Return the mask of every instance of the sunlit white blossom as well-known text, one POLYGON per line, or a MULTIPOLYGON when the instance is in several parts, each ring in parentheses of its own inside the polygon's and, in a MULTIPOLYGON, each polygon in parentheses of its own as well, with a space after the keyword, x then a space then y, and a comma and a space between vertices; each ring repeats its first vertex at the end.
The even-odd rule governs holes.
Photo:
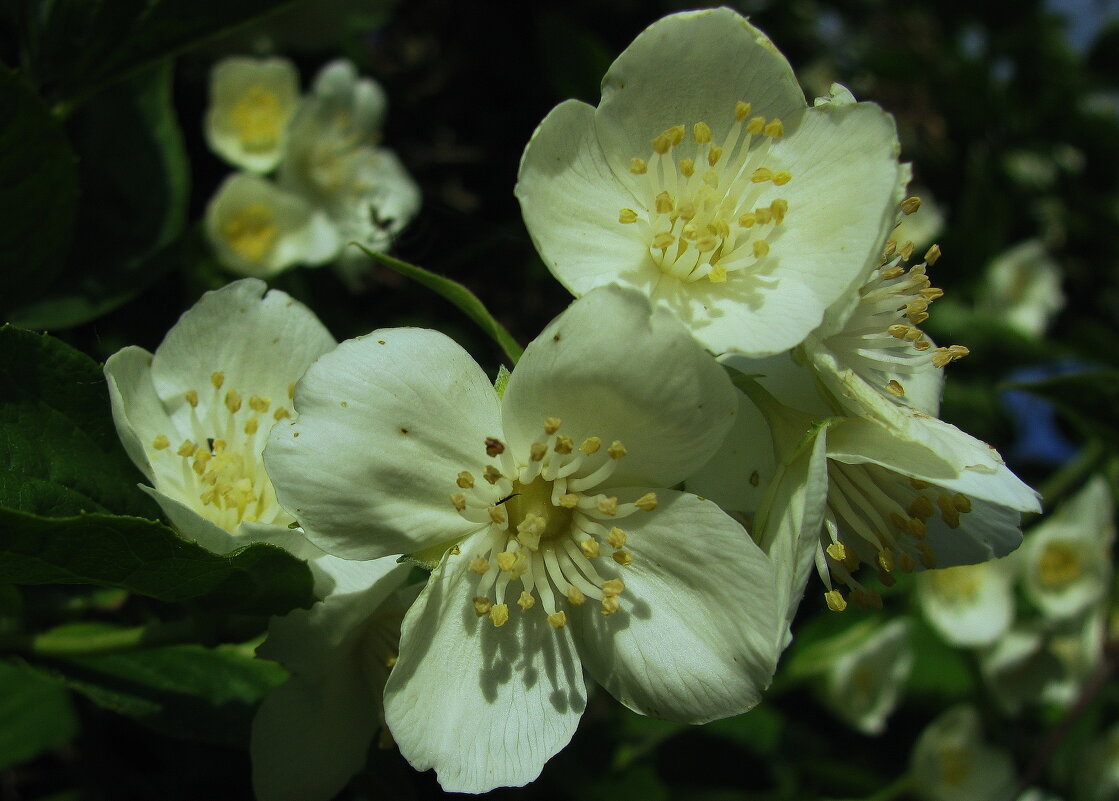
POLYGON ((1014 583, 1017 577, 1019 560, 1013 557, 922 572, 917 578, 915 593, 925 617, 948 643, 962 647, 978 647, 991 645, 1008 631, 1014 618, 1014 583))
POLYGON ((712 454, 733 422, 735 395, 726 375, 668 312, 651 310, 644 296, 608 287, 578 300, 529 345, 500 398, 483 372, 462 349, 440 333, 417 329, 384 329, 345 343, 313 365, 296 389, 297 420, 274 429, 265 459, 282 501, 317 545, 338 556, 364 560, 403 552, 434 571, 403 623, 399 654, 385 691, 386 720, 402 753, 417 769, 435 768, 445 790, 476 792, 529 782, 572 735, 585 704, 584 670, 624 704, 638 712, 685 722, 701 722, 751 709, 771 678, 786 629, 788 599, 777 586, 790 580, 716 504, 671 488, 712 454))
POLYGON ((944 712, 921 733, 910 756, 912 786, 916 795, 926 801, 1004 801, 1011 796, 1015 776, 1013 763, 1009 753, 984 741, 977 711, 969 706, 956 706, 944 712))
POLYGON ((1029 336, 1037 338, 1043 336, 1051 320, 1066 305, 1061 286, 1062 273, 1059 266, 1047 252, 1043 244, 1036 240, 1028 240, 1017 245, 996 257, 987 267, 980 293, 980 308, 984 312, 1029 336))
POLYGON ((850 643, 830 664, 824 678, 823 697, 833 712, 846 722, 864 734, 875 735, 885 731, 887 718, 895 707, 912 668, 914 656, 909 641, 910 622, 904 618, 898 618, 875 629, 860 640, 850 643))

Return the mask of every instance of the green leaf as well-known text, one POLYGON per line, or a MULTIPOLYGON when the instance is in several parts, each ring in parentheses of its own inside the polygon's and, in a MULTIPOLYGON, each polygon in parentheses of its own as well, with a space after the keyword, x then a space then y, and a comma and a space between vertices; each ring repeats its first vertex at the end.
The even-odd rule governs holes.
POLYGON ((763 703, 745 714, 714 721, 704 725, 703 730, 705 734, 727 740, 758 756, 771 756, 777 753, 785 728, 785 722, 780 712, 770 705, 763 703))
POLYGON ((29 760, 48 750, 66 744, 77 732, 77 721, 67 690, 19 665, 0 660, 0 772, 29 760))
POLYGON ((1087 439, 1100 440, 1113 450, 1119 451, 1119 425, 1114 411, 1119 407, 1119 369, 1098 369, 1075 374, 1055 376, 1033 382, 1002 385, 999 389, 1022 390, 1037 395, 1049 401, 1074 425, 1081 429, 1087 439))
POLYGON ((24 86, 19 77, 4 67, 0 67, 0 149, 0 219, 4 220, 5 234, 0 247, 0 269, 6 279, 1 311, 21 302, 39 287, 48 285, 57 273, 70 242, 77 201, 78 186, 74 155, 61 127, 38 98, 24 86))
POLYGON ((257 542, 220 557, 182 538, 164 524, 137 518, 97 514, 51 519, 0 508, 0 581, 18 584, 89 584, 118 587, 163 601, 195 603, 224 612, 269 615, 281 615, 297 607, 308 608, 314 600, 311 572, 305 563, 279 547, 257 542))
POLYGON ((67 267, 54 283, 36 282, 44 294, 10 313, 9 321, 27 328, 52 329, 71 327, 103 315, 135 296, 177 264, 177 249, 171 246, 183 231, 189 195, 189 165, 171 97, 172 63, 166 60, 101 94, 71 118, 66 128, 80 157, 79 177, 82 191, 73 246, 67 267))
POLYGON ((41 10, 35 18, 28 48, 31 52, 33 72, 49 93, 58 98, 64 111, 108 85, 126 77, 146 66, 183 52, 218 34, 229 31, 274 10, 290 4, 290 0, 242 0, 234 4, 220 0, 114 0, 110 2, 90 2, 86 0, 55 0, 35 5, 41 10))
POLYGON ((248 650, 239 646, 204 647, 196 645, 179 645, 145 650, 52 660, 36 666, 47 675, 106 709, 134 718, 164 734, 222 745, 242 746, 247 745, 252 718, 262 697, 285 680, 288 674, 277 663, 253 658, 248 650))
POLYGON ((143 478, 125 454, 115 431, 102 369, 91 359, 54 338, 3 325, 0 329, 0 467, 0 506, 32 514, 53 517, 73 516, 85 512, 112 512, 147 517, 157 517, 157 507, 135 486, 143 478))
POLYGON ((968 660, 963 652, 948 645, 939 636, 922 618, 912 617, 910 642, 913 649, 914 663, 908 682, 908 689, 915 694, 927 696, 935 700, 954 701, 969 694, 976 686, 976 673, 969 665, 968 660))
POLYGON ((523 351, 506 329, 493 317, 476 295, 460 283, 431 272, 425 269, 367 249, 358 244, 368 255, 384 265, 430 289, 451 302, 473 321, 500 346, 512 363, 516 364, 523 351))

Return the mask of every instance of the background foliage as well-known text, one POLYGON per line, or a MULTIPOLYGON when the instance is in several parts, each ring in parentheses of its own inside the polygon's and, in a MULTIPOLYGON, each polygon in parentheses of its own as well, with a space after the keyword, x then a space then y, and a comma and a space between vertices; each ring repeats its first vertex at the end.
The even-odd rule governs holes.
MULTIPOLYGON (((219 558, 179 539, 135 485, 140 479, 116 440, 99 363, 128 343, 154 350, 183 309, 228 280, 209 255, 198 220, 227 169, 205 146, 200 132, 211 63, 228 54, 273 52, 294 59, 306 79, 340 54, 384 84, 391 102, 385 138, 424 189, 424 210, 396 242, 395 255, 464 283, 523 344, 570 302, 534 254, 512 193, 520 153, 539 120, 564 97, 597 102, 599 80, 612 59, 645 25, 685 4, 628 0, 521 5, 515 15, 444 0, 295 2, 191 0, 7 0, 0 8, 0 263, 2 272, 0 354, 0 766, 0 800, 250 798, 247 728, 260 697, 285 678, 281 667, 251 657, 267 617, 312 602, 306 566, 267 544, 219 558)), ((943 416, 996 445, 1051 504, 1101 470, 1113 476, 1119 429, 1114 413, 1119 352, 1110 339, 1119 324, 1119 195, 1119 25, 1103 3, 1068 8, 1023 0, 1011 16, 991 4, 945 0, 792 0, 737 3, 787 54, 811 99, 837 80, 893 113, 922 194, 935 199, 946 219, 933 281, 947 292, 926 327, 937 341, 966 343, 973 354, 951 370, 943 416), (1043 341, 1015 334, 985 307, 981 279, 986 264, 1011 244, 1039 238, 1061 269, 1066 306, 1043 341), (1019 446, 1032 423, 1016 421, 1004 390, 1013 383, 1053 400, 1076 457, 1059 465, 1019 446), (1071 364, 1080 372, 1035 383, 1019 371, 1071 364)), ((784 799, 905 797, 903 753, 928 721, 948 704, 968 699, 982 707, 990 739, 1015 751, 1020 773, 1071 799, 1080 750, 1119 710, 1119 689, 1112 683, 1091 699, 1051 753, 1035 757, 1061 713, 1042 708, 1012 722, 988 706, 972 656, 949 647, 923 622, 915 630, 916 667, 886 738, 869 738, 847 728, 818 704, 812 646, 868 618, 868 612, 829 613, 811 591, 795 630, 799 635, 766 702, 748 715, 695 728, 636 717, 598 692, 571 746, 527 789, 495 791, 496 798, 784 799)), ((311 306, 340 340, 383 326, 420 325, 442 329, 495 369, 504 354, 445 300, 383 266, 370 266, 362 293, 352 293, 328 270, 287 272, 274 283, 311 306)), ((428 798, 441 794, 431 774, 417 775, 391 750, 375 750, 346 798, 428 798)), ((886 593, 886 616, 915 610, 905 581, 886 593)))

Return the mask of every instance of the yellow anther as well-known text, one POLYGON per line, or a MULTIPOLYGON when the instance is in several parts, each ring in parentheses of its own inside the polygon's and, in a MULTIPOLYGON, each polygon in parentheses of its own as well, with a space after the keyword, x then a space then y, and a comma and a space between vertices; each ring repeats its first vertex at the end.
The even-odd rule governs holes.
POLYGON ((756 219, 758 224, 763 225, 770 223, 772 220, 772 212, 767 208, 763 207, 755 210, 756 219))
POLYGON ((224 373, 221 371, 216 371, 211 374, 210 378, 212 386, 216 389, 220 389, 224 382, 224 373))
POLYGON ((586 596, 579 588, 572 585, 567 589, 566 596, 569 602, 574 606, 580 606, 585 602, 586 596))
MULTIPOLYGON (((877 591, 860 588, 852 592, 852 599, 860 609, 881 609, 883 605, 881 596, 877 591)), ((888 586, 895 582, 891 577, 889 582, 884 581, 888 586)), ((880 576, 880 580, 885 578, 880 576)))
POLYGON ((484 575, 489 572, 490 566, 489 562, 482 556, 476 556, 470 563, 468 567, 469 570, 479 575, 484 575))
POLYGON ((572 438, 566 435, 558 435, 554 447, 555 452, 562 455, 570 454, 574 448, 574 444, 572 438))
POLYGON ((180 457, 191 457, 194 453, 197 446, 190 440, 186 438, 181 444, 176 452, 180 457))
POLYGON ((635 506, 644 511, 651 511, 655 509, 658 503, 656 494, 653 492, 648 492, 635 501, 635 506))
POLYGON ((753 171, 750 177, 751 182, 756 183, 760 183, 772 180, 774 174, 773 171, 765 167, 759 167, 753 171))
POLYGON ((922 540, 927 536, 927 528, 923 520, 916 518, 910 518, 907 522, 907 530, 915 539, 922 540))
POLYGON ((466 506, 466 496, 462 493, 452 493, 449 497, 456 510, 461 511, 465 510, 466 506))
POLYGON ((622 566, 626 566, 632 563, 633 558, 631 553, 623 550, 613 552, 612 557, 616 563, 622 566))
POLYGON ((914 571, 916 567, 916 561, 910 553, 906 552, 901 552, 898 558, 898 565, 901 570, 906 573, 910 573, 914 571))
POLYGON ((707 253, 716 250, 720 243, 718 237, 707 234, 698 239, 696 243, 697 250, 702 253, 707 253))
POLYGON ((939 259, 941 255, 941 250, 938 244, 933 244, 926 252, 924 259, 929 265, 934 265, 939 259))
POLYGON ((543 516, 528 512, 517 526, 518 535, 527 538, 526 542, 530 541, 538 543, 540 537, 544 532, 546 528, 547 522, 543 516))
POLYGON ((685 125, 677 125, 667 129, 664 133, 664 135, 668 136, 670 141, 673 146, 679 145, 683 140, 685 136, 685 125))
POLYGON ((741 227, 750 228, 754 226, 757 221, 757 215, 753 212, 749 212, 742 215, 738 218, 738 223, 741 227))
POLYGON ((241 395, 235 390, 229 390, 226 394, 224 402, 226 407, 230 413, 235 413, 240 410, 242 403, 241 395))
POLYGON ((599 498, 596 503, 596 507, 600 513, 608 516, 612 516, 616 515, 618 502, 617 498, 612 496, 605 496, 599 498))
POLYGON ((604 596, 609 597, 617 596, 624 591, 625 586, 622 580, 617 578, 603 581, 601 588, 604 596))
POLYGON ((631 159, 629 170, 631 174, 645 174, 647 171, 647 164, 643 159, 636 157, 631 159))
POLYGON ((903 275, 906 271, 900 266, 896 265, 882 270, 881 277, 885 280, 895 279, 903 275))
POLYGON ((774 118, 769 121, 764 127, 763 132, 766 136, 773 138, 779 138, 783 136, 784 132, 783 125, 780 119, 774 118))
POLYGON ((713 266, 711 271, 706 275, 710 282, 715 283, 724 283, 727 279, 727 271, 724 265, 718 264, 713 266))
POLYGON ((958 528, 960 524, 960 513, 955 506, 952 496, 942 494, 937 497, 937 505, 940 511, 942 519, 951 528, 958 528))
POLYGON ((683 227, 681 231, 681 238, 690 241, 696 240, 699 234, 699 229, 693 223, 689 223, 683 227))
POLYGON ((243 428, 244 434, 251 436, 256 434, 259 428, 259 424, 257 418, 254 417, 247 420, 243 428))
POLYGON ((613 459, 619 459, 623 457, 627 454, 627 450, 621 442, 615 439, 607 450, 608 455, 613 459))
POLYGON ((162 450, 168 448, 170 444, 170 440, 164 435, 161 434, 156 436, 152 442, 152 447, 157 450, 162 450))
POLYGON ((672 145, 669 137, 662 133, 652 140, 652 149, 658 154, 663 155, 668 152, 672 145))
POLYGON ((294 397, 295 388, 297 383, 293 381, 288 384, 287 391, 288 398, 291 399, 294 397))
POLYGON ((664 214, 671 212, 674 207, 674 203, 670 194, 666 191, 661 191, 655 198, 655 202, 654 204, 656 212, 664 214))
POLYGON ((265 413, 270 408, 271 402, 269 398, 256 395, 252 395, 249 400, 249 405, 252 410, 259 413, 265 413))
POLYGON ((761 134, 764 130, 766 122, 765 118, 760 116, 755 116, 748 121, 746 125, 746 130, 749 134, 754 135, 761 134))
POLYGON ((825 593, 824 596, 829 609, 835 612, 841 612, 846 609, 847 603, 840 592, 836 588, 825 593))
POLYGON ((899 339, 903 339, 907 338, 911 327, 901 324, 894 324, 887 327, 887 332, 892 336, 899 339))
POLYGON ((290 418, 291 414, 285 407, 279 407, 273 412, 273 417, 276 422, 278 422, 283 419, 290 418))
POLYGON ((904 386, 895 380, 890 380, 886 386, 887 391, 894 396, 901 397, 905 395, 904 386))
POLYGON ((588 558, 597 558, 600 554, 600 543, 592 537, 588 537, 588 538, 580 542, 580 548, 583 554, 588 558))
POLYGON ((476 614, 481 617, 489 613, 492 606, 491 600, 483 596, 473 597, 472 601, 476 614))
POLYGON ((921 205, 921 201, 919 197, 914 196, 906 199, 901 203, 901 209, 904 214, 908 215, 917 211, 921 205))
POLYGON ((193 408, 198 407, 199 400, 197 391, 192 389, 185 392, 184 396, 189 405, 193 408))
POLYGON ((790 172, 783 170, 774 173, 772 180, 775 186, 782 186, 786 184, 791 180, 792 176, 790 172))
POLYGON ((535 597, 530 593, 526 591, 522 591, 517 601, 518 605, 521 609, 526 611, 534 606, 536 601, 535 597))
POLYGON ((483 477, 488 483, 492 485, 502 478, 502 474, 497 468, 492 465, 487 465, 483 471, 483 477))
POLYGON ((574 493, 567 493, 559 497, 559 505, 564 508, 569 509, 574 509, 577 505, 579 496, 574 493))
POLYGON ((548 436, 555 434, 562 424, 562 420, 555 417, 547 417, 544 421, 544 431, 548 436))
POLYGON ((546 443, 534 442, 530 447, 530 457, 532 461, 538 462, 542 460, 547 453, 548 449, 546 443))
POLYGON ((878 566, 884 571, 888 573, 893 571, 896 565, 894 554, 892 550, 884 549, 878 552, 877 558, 878 566))
POLYGON ((826 552, 832 559, 838 562, 842 562, 846 557, 847 553, 844 545, 839 542, 833 542, 827 547, 826 552))
POLYGON ((935 569, 937 565, 936 555, 930 546, 924 542, 919 542, 917 546, 920 561, 923 567, 927 569, 935 569))
POLYGON ((914 243, 912 241, 908 241, 900 248, 899 252, 903 261, 907 261, 912 257, 915 247, 914 243))
POLYGON ((505 512, 501 506, 490 506, 487 511, 491 521, 495 524, 502 525, 506 523, 508 518, 505 512))
POLYGON ((509 609, 507 604, 495 604, 489 609, 489 614, 492 624, 496 627, 500 627, 508 621, 509 617, 509 609))
POLYGON ((735 119, 739 122, 743 121, 750 113, 752 109, 751 104, 743 101, 737 101, 735 105, 735 119))
POLYGON ((654 249, 664 250, 671 246, 675 243, 675 238, 670 232, 661 232, 654 237, 652 241, 652 245, 654 249))
POLYGON ((625 531, 617 527, 612 527, 608 534, 607 539, 610 546, 616 549, 620 549, 624 547, 627 539, 627 535, 625 531))
POLYGON ((712 132, 710 126, 706 123, 701 121, 696 123, 693 127, 693 136, 696 143, 702 144, 709 143, 712 139, 712 132))
POLYGON ((619 211, 619 222, 625 224, 629 224, 637 222, 638 218, 637 212, 629 208, 624 208, 619 211))
POLYGON ((610 596, 605 596, 601 602, 601 614, 607 616, 615 613, 620 610, 620 603, 616 597, 610 596))
POLYGON ((475 485, 475 480, 471 473, 467 471, 462 471, 457 476, 456 483, 460 488, 467 489, 472 489, 475 485))
POLYGON ((504 443, 495 437, 485 437, 484 444, 485 452, 490 458, 495 457, 505 452, 506 447, 504 443))
POLYGON ((548 621, 556 630, 563 628, 566 624, 567 621, 565 612, 561 610, 547 616, 548 621))
POLYGON ((579 448, 580 452, 587 456, 592 455, 600 449, 601 445, 601 439, 597 437, 590 437, 581 444, 579 448))
POLYGON ((507 572, 512 570, 516 563, 517 559, 517 553, 507 551, 499 553, 496 559, 499 569, 507 572))
POLYGON ((686 177, 692 177, 695 171, 694 164, 694 160, 691 158, 683 158, 679 163, 679 167, 680 173, 686 177))
POLYGON ((724 151, 722 147, 716 145, 712 145, 708 153, 707 158, 708 164, 712 167, 718 164, 724 151))
POLYGON ((912 477, 909 478, 909 483, 912 488, 919 491, 926 489, 931 485, 928 482, 912 477))
POLYGON ((970 513, 972 510, 972 505, 970 499, 965 495, 961 493, 957 493, 952 496, 953 505, 961 513, 970 513))
POLYGON ((773 217, 775 224, 779 224, 783 222, 788 210, 788 202, 783 198, 778 198, 771 202, 769 209, 773 217))
POLYGON ((767 241, 763 240, 757 240, 752 243, 753 255, 757 258, 761 258, 769 254, 770 247, 767 241))
POLYGON ((917 495, 909 505, 906 512, 913 518, 924 520, 933 516, 935 509, 930 499, 925 495, 917 495))

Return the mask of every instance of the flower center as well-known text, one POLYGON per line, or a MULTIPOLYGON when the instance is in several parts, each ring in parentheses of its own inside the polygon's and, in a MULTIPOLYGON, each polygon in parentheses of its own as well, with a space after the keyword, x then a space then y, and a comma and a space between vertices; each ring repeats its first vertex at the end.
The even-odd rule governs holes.
POLYGON ((688 144, 684 125, 672 126, 653 139, 650 158, 633 157, 628 170, 637 177, 639 209, 624 208, 619 211, 619 223, 630 225, 648 242, 650 256, 664 274, 689 282, 705 278, 716 283, 725 282, 732 273, 753 268, 765 259, 789 208, 786 199, 776 196, 776 189, 793 178, 787 170, 775 170, 765 164, 772 141, 784 135, 782 121, 751 115, 751 104, 739 101, 734 108, 734 119, 721 145, 715 143, 711 126, 701 121, 694 124, 688 144))
MULTIPOLYGON (((969 349, 962 345, 934 348, 919 326, 928 319, 930 304, 944 295, 943 290, 932 286, 927 274, 927 267, 936 263, 942 253, 936 244, 930 247, 921 263, 906 268, 902 266, 913 257, 914 244, 908 241, 900 247, 891 239, 883 253, 881 262, 870 278, 860 289, 860 301, 842 331, 828 338, 825 344, 834 352, 843 354, 845 363, 870 384, 899 399, 905 395, 905 387, 894 377, 914 374, 929 368, 941 368, 969 354, 969 349)), ((919 200, 914 197, 901 203, 902 213, 911 213, 919 208, 919 200)))
MULTIPOLYGON (((862 607, 881 607, 881 599, 875 591, 866 589, 852 574, 865 562, 874 565, 880 581, 888 587, 894 583, 893 571, 899 567, 905 572, 912 572, 919 563, 928 570, 937 567, 936 555, 925 541, 927 530, 925 521, 938 514, 949 528, 959 528, 961 515, 971 511, 971 500, 961 493, 950 494, 920 480, 908 478, 872 464, 850 464, 829 460, 824 552, 828 575, 825 579, 830 588, 832 579, 852 587, 851 599, 862 607)), ((825 597, 832 611, 842 611, 847 604, 838 589, 829 589, 825 597)))
POLYGON ((450 501, 463 518, 480 524, 480 536, 471 535, 470 570, 480 576, 472 602, 478 616, 488 616, 495 627, 506 624, 511 613, 506 599, 520 586, 516 604, 525 613, 539 602, 550 624, 558 630, 567 624, 567 611, 560 606, 580 607, 590 598, 599 602, 602 615, 610 615, 621 609, 618 597, 625 588, 621 578, 606 578, 595 565, 610 549, 614 569, 631 564, 633 555, 624 549, 628 534, 614 523, 639 511, 653 511, 658 501, 652 492, 631 503, 620 503, 617 497, 591 492, 608 479, 627 452, 619 441, 604 450, 599 437, 590 437, 577 447, 571 438, 558 432, 562 422, 556 418, 545 419, 543 434, 519 463, 500 440, 492 437, 485 440, 486 454, 497 462, 486 466, 480 484, 470 472, 462 471, 455 482, 462 491, 451 494, 450 501))
POLYGON ((231 123, 239 138, 243 147, 248 150, 269 150, 276 146, 285 122, 284 110, 280 100, 275 93, 259 85, 255 85, 247 89, 234 105, 231 112, 231 123))
POLYGON ((274 223, 274 216, 271 208, 261 202, 255 202, 236 211, 221 225, 221 234, 233 250, 248 261, 254 262, 258 261, 271 251, 275 244, 278 234, 278 229, 274 223))
POLYGON ((1038 572, 1041 583, 1048 588, 1052 589, 1064 586, 1078 578, 1081 573, 1080 559, 1076 549, 1066 542, 1054 541, 1046 544, 1038 560, 1038 572))
POLYGON ((965 565, 941 569, 934 571, 930 574, 935 592, 939 598, 952 602, 961 603, 974 603, 978 596, 986 570, 983 564, 976 565, 965 565))
POLYGON ((180 461, 178 468, 172 464, 157 473, 177 499, 193 505, 196 512, 232 534, 243 521, 287 524, 295 521, 277 504, 272 485, 264 470, 261 456, 270 428, 275 422, 290 417, 290 400, 295 382, 289 386, 286 402, 273 406, 270 398, 254 394, 245 399, 236 389, 224 389, 225 374, 219 370, 211 375, 211 390, 203 396, 193 389, 183 395, 191 411, 188 435, 174 451, 171 440, 163 433, 155 437, 150 446, 157 452, 152 463, 180 461))

